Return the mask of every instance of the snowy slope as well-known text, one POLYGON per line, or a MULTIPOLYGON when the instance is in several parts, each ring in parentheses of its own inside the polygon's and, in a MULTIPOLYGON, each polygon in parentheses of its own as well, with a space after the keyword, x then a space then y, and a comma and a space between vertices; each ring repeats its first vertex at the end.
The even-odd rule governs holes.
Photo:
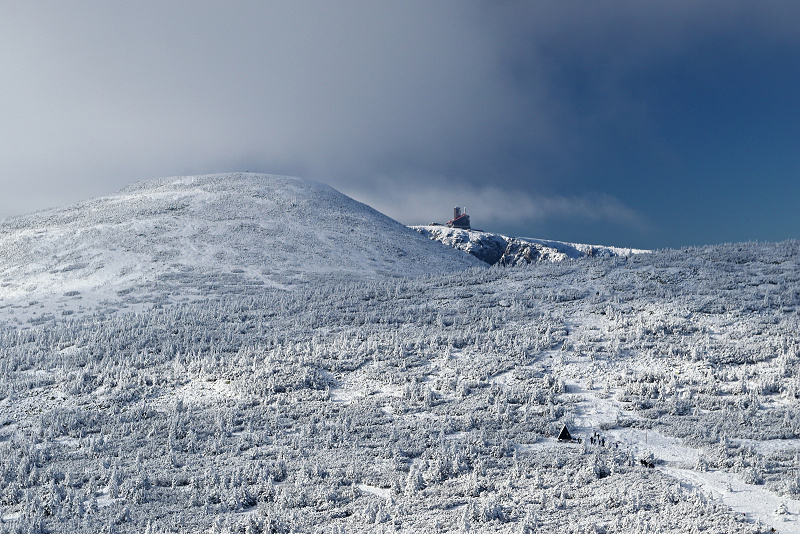
POLYGON ((413 226, 412 228, 431 239, 468 253, 489 264, 518 265, 549 261, 560 261, 570 258, 577 258, 587 256, 625 256, 649 252, 645 250, 607 246, 578 244, 524 237, 511 237, 500 234, 473 230, 468 230, 437 225, 413 226))
POLYGON ((320 184, 291 178, 243 174, 164 179, 138 184, 110 197, 7 221, 0 228, 0 313, 13 321, 0 320, 0 532, 98 533, 102 532, 500 532, 800 534, 800 242, 737 244, 648 253, 440 229, 464 249, 447 248, 320 184), (471 247, 498 251, 507 264, 538 262, 534 268, 464 269, 480 262, 463 252, 471 247), (582 443, 560 443, 554 438, 565 424, 582 443))
POLYGON ((797 475, 800 438, 800 242, 719 246, 619 257, 586 257, 523 269, 471 269, 451 275, 381 279, 362 284, 298 284, 293 291, 264 290, 265 286, 133 313, 59 318, 26 328, 0 323, 0 507, 0 532, 94 533, 99 532, 522 532, 724 534, 800 533, 800 480, 797 475), (565 424, 582 443, 559 443, 554 438, 565 424))
POLYGON ((717 246, 621 257, 588 257, 536 264, 536 268, 472 269, 437 276, 367 278, 367 283, 302 283, 285 292, 254 284, 231 291, 204 287, 206 277, 187 278, 184 291, 209 292, 210 298, 102 315, 62 316, 22 327, 0 321, 0 532, 94 533, 99 532, 524 532, 718 534, 800 533, 800 479, 797 475, 800 426, 800 242, 717 246), (554 438, 565 424, 582 443, 559 443, 554 438))
POLYGON ((356 280, 414 276, 466 268, 480 263, 469 257, 433 243, 395 221, 323 184, 296 178, 242 173, 160 179, 138 183, 111 196, 8 220, 0 226, 0 301, 6 309, 43 313, 66 313, 90 310, 102 302, 162 301, 170 296, 184 298, 222 292, 246 292, 251 285, 284 288, 297 284, 330 280, 356 280), (48 308, 56 300, 56 309, 48 308))

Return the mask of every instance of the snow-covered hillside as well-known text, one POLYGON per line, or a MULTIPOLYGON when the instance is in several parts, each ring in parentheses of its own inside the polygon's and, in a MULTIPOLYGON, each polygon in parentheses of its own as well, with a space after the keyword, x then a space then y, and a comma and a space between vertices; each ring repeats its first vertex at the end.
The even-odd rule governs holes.
POLYGON ((411 226, 415 230, 431 239, 466 252, 491 265, 519 266, 531 263, 562 260, 587 256, 626 256, 649 252, 645 250, 607 246, 578 244, 524 237, 512 237, 494 233, 456 228, 439 225, 411 226))
POLYGON ((589 257, 503 269, 471 269, 446 275, 307 284, 282 292, 255 285, 237 293, 220 291, 211 298, 94 316, 61 316, 26 328, 0 324, 0 532, 502 532, 767 534, 800 532, 798 457, 800 450, 800 243, 719 246, 621 257, 589 257), (554 438, 565 423, 582 443, 558 443, 554 438))
POLYGON ((118 305, 124 299, 127 305, 161 303, 175 299, 196 298, 223 292, 246 292, 256 287, 284 287, 305 283, 362 278, 406 277, 467 268, 480 262, 426 240, 404 226, 325 185, 296 178, 244 173, 160 179, 142 182, 107 197, 4 221, 0 226, 0 301, 5 311, 26 320, 44 314, 80 313, 118 305))
POLYGON ((634 254, 526 240, 556 250, 550 261, 507 261, 509 268, 490 268, 461 251, 445 247, 319 184, 296 179, 242 174, 147 181, 107 198, 11 220, 0 226, 2 273, 0 331, 0 533, 197 533, 486 532, 800 534, 800 242, 739 244, 634 254), (561 443, 555 439, 566 424, 576 441, 561 443))

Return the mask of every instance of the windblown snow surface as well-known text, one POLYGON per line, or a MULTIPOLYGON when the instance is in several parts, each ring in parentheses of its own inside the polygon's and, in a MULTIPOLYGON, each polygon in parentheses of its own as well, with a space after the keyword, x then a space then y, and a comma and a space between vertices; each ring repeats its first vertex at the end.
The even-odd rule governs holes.
POLYGON ((9 220, 0 225, 0 314, 13 315, 24 321, 53 315, 90 313, 99 309, 160 303, 227 292, 245 293, 258 288, 286 288, 305 283, 323 283, 364 278, 405 277, 464 268, 479 262, 430 243, 395 221, 325 185, 296 178, 242 173, 171 178, 140 182, 111 196, 9 220))
MULTIPOLYGON (((346 241, 337 250, 344 269, 339 273, 317 246, 305 246, 304 272, 314 273, 313 282, 269 264, 279 283, 225 285, 197 275, 169 285, 160 277, 181 271, 162 260, 138 278, 112 277, 80 289, 83 298, 112 294, 116 304, 81 314, 56 314, 18 322, 8 313, 0 330, 0 532, 395 532, 734 533, 799 532, 800 376, 800 242, 735 244, 614 257, 584 257, 517 267, 440 268, 455 252, 410 233, 430 246, 429 270, 418 276, 404 266, 399 277, 346 263, 349 248, 359 264, 373 245, 346 241), (554 439, 565 424, 581 443, 559 443, 554 439), (163 292, 166 297, 152 304, 137 295, 163 292)), ((175 263, 206 268, 206 250, 234 254, 240 243, 270 248, 267 236, 226 246, 228 235, 193 207, 208 188, 224 189, 222 177, 145 183, 120 195, 142 199, 136 213, 164 212, 162 199, 153 192, 185 184, 185 207, 177 210, 170 232, 207 223, 206 238, 173 243, 175 263)), ((147 226, 137 219, 103 223, 91 216, 81 231, 80 210, 72 209, 72 222, 46 228, 68 228, 62 249, 53 239, 41 263, 95 247, 104 224, 147 226)), ((54 274, 40 266, 31 270, 4 259, 6 287, 27 287, 26 271, 51 287, 54 274)), ((130 251, 122 232, 118 251, 142 272, 153 251, 130 251)), ((245 190, 227 189, 227 203, 248 206, 251 178, 233 177, 245 190)), ((245 273, 259 273, 255 257, 241 251, 245 273)), ((43 306, 54 306, 64 295, 37 293, 43 306)), ((329 190, 286 178, 286 188, 329 190)), ((298 193, 308 215, 325 210, 298 193)), ((221 219, 228 230, 237 228, 237 220, 221 219)), ((355 213, 374 213, 353 202, 355 213)), ((356 218, 349 211, 329 217, 356 218)), ((45 221, 65 216, 35 215, 45 221)))

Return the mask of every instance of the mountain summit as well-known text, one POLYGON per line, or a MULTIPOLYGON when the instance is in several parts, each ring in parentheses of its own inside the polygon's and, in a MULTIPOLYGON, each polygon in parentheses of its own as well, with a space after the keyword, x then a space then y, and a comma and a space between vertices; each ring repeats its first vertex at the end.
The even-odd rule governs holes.
POLYGON ((169 298, 203 297, 216 292, 241 292, 254 285, 280 288, 324 280, 357 280, 415 276, 479 265, 477 260, 424 238, 409 228, 323 184, 303 179, 250 173, 236 173, 158 179, 137 183, 109 196, 6 220, 0 226, 0 296, 7 312, 14 309, 26 316, 85 311, 125 296, 127 303, 169 298))

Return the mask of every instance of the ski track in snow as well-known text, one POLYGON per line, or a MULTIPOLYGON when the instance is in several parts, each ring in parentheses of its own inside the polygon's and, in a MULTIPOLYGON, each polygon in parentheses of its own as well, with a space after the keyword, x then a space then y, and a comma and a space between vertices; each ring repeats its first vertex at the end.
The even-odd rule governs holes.
POLYGON ((676 478, 685 484, 695 487, 700 487, 707 494, 721 501, 735 512, 743 514, 750 519, 772 527, 780 534, 791 534, 800 533, 800 502, 780 497, 760 486, 745 484, 734 474, 718 470, 711 470, 703 472, 682 468, 672 467, 668 464, 660 469, 667 474, 676 478), (782 507, 784 508, 783 513, 777 511, 782 507))
MULTIPOLYGON (((700 451, 683 445, 682 440, 664 435, 656 431, 631 428, 616 428, 600 431, 601 425, 614 423, 620 415, 634 416, 633 412, 625 411, 613 399, 613 394, 608 398, 598 397, 595 391, 586 389, 578 381, 568 381, 567 386, 569 393, 579 395, 583 398, 578 403, 573 425, 574 437, 581 437, 586 443, 596 430, 606 440, 607 446, 616 446, 621 450, 630 451, 637 460, 652 454, 658 463, 656 468, 677 479, 684 485, 700 489, 708 495, 722 502, 732 510, 745 516, 752 521, 770 526, 782 534, 800 534, 800 502, 778 496, 762 486, 746 484, 735 474, 719 470, 698 471, 692 468, 700 455, 700 451)), ((737 440, 756 446, 762 451, 778 450, 798 446, 800 439, 759 442, 752 440, 737 440)), ((548 440, 520 449, 524 451, 556 445, 556 440, 548 440)))
MULTIPOLYGON (((566 380, 567 395, 577 395, 581 400, 576 403, 576 412, 571 426, 573 437, 580 437, 588 447, 599 446, 590 444, 590 437, 596 432, 604 439, 607 446, 631 453, 636 460, 652 457, 656 463, 656 469, 676 479, 686 487, 700 489, 708 496, 722 502, 733 511, 744 515, 752 522, 770 526, 782 534, 800 534, 800 502, 776 495, 763 486, 746 484, 735 474, 719 470, 698 471, 694 469, 702 451, 684 445, 681 439, 663 435, 659 431, 633 428, 601 428, 614 426, 620 416, 635 419, 637 413, 625 409, 615 400, 618 390, 585 387, 580 380, 566 380)), ((787 440, 731 440, 755 447, 761 453, 798 447, 800 439, 787 440)), ((575 443, 560 443, 553 437, 529 444, 518 444, 515 449, 524 454, 555 447, 580 447, 575 443)), ((364 396, 366 386, 362 383, 358 389, 339 389, 332 397, 343 402, 349 402, 359 396, 364 396)), ((490 378, 491 383, 507 385, 514 379, 514 370, 508 370, 497 374, 490 378)), ((361 489, 383 497, 378 488, 371 489, 361 489)), ((447 436, 450 440, 463 437, 462 432, 447 436)), ((552 351, 549 355, 560 359, 559 351, 552 351)))

